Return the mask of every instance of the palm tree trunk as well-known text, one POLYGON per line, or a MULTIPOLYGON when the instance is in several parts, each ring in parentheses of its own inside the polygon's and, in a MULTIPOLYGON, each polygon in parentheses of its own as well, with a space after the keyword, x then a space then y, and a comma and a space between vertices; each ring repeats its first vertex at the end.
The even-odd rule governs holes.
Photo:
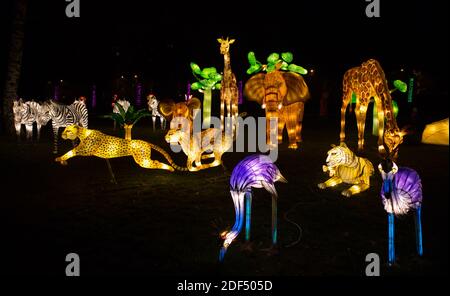
POLYGON ((133 125, 131 124, 124 124, 125 135, 125 139, 129 140, 133 139, 131 137, 131 132, 133 125))
POLYGON ((11 29, 11 36, 8 61, 8 68, 5 87, 4 87, 2 115, 3 120, 4 130, 10 134, 14 134, 14 120, 12 110, 13 100, 17 99, 18 88, 21 71, 25 26, 27 0, 16 0, 14 10, 15 15, 11 29))
POLYGON ((212 93, 212 89, 210 88, 206 88, 204 91, 203 110, 203 128, 209 128, 211 123, 211 107, 212 93))

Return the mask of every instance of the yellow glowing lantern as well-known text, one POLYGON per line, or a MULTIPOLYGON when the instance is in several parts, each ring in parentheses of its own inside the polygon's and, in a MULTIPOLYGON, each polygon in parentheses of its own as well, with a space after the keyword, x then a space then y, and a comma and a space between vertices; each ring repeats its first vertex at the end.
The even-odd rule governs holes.
POLYGON ((358 139, 358 150, 364 149, 364 134, 367 109, 370 100, 373 96, 376 105, 379 126, 378 131, 378 151, 382 154, 387 153, 389 154, 398 148, 403 141, 404 132, 399 129, 396 122, 391 95, 384 72, 378 61, 371 59, 359 66, 350 69, 344 74, 343 83, 343 91, 341 113, 341 120, 340 143, 345 142, 345 118, 347 106, 351 101, 353 96, 356 100, 355 114, 357 119, 358 139), (386 151, 385 145, 389 151, 386 151))
POLYGON ((224 136, 219 128, 210 128, 205 130, 200 133, 193 134, 191 128, 175 128, 169 130, 165 137, 166 141, 173 144, 179 144, 184 152, 187 156, 187 169, 190 171, 197 171, 223 164, 221 158, 223 154, 231 148, 233 144, 232 136, 225 133, 224 136), (207 159, 211 158, 215 159, 210 163, 206 164, 202 164, 202 159, 207 159))
POLYGON ((173 161, 168 153, 158 146, 141 140, 130 140, 107 135, 100 132, 101 131, 87 129, 76 125, 67 126, 62 135, 62 139, 67 139, 74 140, 78 138, 80 140, 80 144, 65 154, 54 160, 66 166, 68 159, 77 156, 94 156, 106 159, 119 157, 132 156, 137 164, 144 168, 169 170, 174 172, 174 168, 178 170, 187 170, 176 165, 173 161), (151 159, 151 155, 152 149, 157 151, 162 154, 169 164, 165 164, 155 160, 151 159))
POLYGON ((192 96, 188 101, 176 103, 170 100, 160 102, 158 107, 159 111, 167 120, 171 120, 170 123, 170 128, 172 129, 177 127, 181 124, 180 119, 185 118, 191 122, 193 119, 193 109, 200 109, 201 103, 199 99, 192 96))
POLYGON ((328 187, 332 187, 342 183, 353 184, 350 188, 342 191, 342 195, 349 197, 363 191, 367 190, 370 186, 370 177, 375 172, 372 164, 368 159, 356 156, 346 145, 345 143, 342 143, 338 146, 332 145, 332 149, 329 150, 327 154, 326 165, 323 166, 323 171, 328 173, 331 178, 323 183, 319 183, 318 186, 320 189, 324 189, 328 187))
POLYGON ((449 118, 441 120, 426 125, 424 130, 422 136, 421 142, 427 144, 443 145, 448 146, 449 144, 449 118))
POLYGON ((301 134, 304 109, 304 104, 310 97, 308 88, 302 76, 291 71, 287 72, 282 71, 284 63, 279 62, 274 64, 272 71, 265 73, 259 73, 251 77, 246 83, 244 89, 244 95, 250 100, 258 102, 266 112, 267 123, 266 127, 269 146, 274 147, 276 143, 270 143, 270 123, 271 119, 278 119, 278 142, 281 142, 284 128, 286 126, 289 139, 289 148, 295 149, 299 146, 296 144, 302 141, 301 134))

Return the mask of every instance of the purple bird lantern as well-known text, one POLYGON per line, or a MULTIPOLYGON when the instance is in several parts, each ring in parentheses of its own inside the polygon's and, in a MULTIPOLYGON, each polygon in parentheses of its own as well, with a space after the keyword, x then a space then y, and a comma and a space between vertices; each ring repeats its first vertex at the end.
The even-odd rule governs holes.
POLYGON ((239 234, 242 229, 244 221, 244 211, 245 213, 246 242, 250 240, 250 232, 251 210, 252 188, 264 188, 272 195, 272 244, 276 246, 277 240, 277 194, 274 183, 278 181, 283 182, 288 182, 281 174, 278 168, 268 156, 259 154, 255 154, 245 158, 236 165, 232 172, 230 180, 230 192, 234 203, 236 218, 235 223, 231 230, 220 235, 224 240, 219 256, 219 261, 222 261, 228 248, 232 242, 239 234), (244 208, 244 200, 245 202, 245 211, 244 208))
POLYGON ((390 159, 386 159, 379 164, 378 168, 383 179, 383 184, 381 190, 381 197, 384 208, 388 214, 388 261, 389 265, 395 264, 395 252, 394 217, 403 216, 412 210, 415 211, 416 246, 419 256, 423 256, 422 233, 421 215, 422 197, 422 187, 420 178, 417 172, 412 169, 405 167, 399 167, 390 159))

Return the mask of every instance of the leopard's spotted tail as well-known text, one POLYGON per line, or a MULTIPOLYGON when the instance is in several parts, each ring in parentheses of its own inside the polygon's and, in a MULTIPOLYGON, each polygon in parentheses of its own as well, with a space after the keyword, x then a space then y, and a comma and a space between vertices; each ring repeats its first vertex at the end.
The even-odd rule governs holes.
POLYGON ((173 168, 179 171, 187 171, 189 170, 185 167, 181 167, 175 164, 173 160, 167 152, 160 147, 156 145, 152 144, 149 143, 152 149, 156 150, 157 151, 162 154, 173 168))

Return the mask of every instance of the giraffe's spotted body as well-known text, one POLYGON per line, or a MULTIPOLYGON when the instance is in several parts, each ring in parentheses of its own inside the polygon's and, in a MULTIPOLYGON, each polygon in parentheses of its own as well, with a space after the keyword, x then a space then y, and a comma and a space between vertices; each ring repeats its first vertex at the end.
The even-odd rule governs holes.
POLYGON ((231 66, 230 54, 229 49, 230 49, 230 45, 234 43, 234 39, 229 40, 228 38, 224 40, 220 38, 218 41, 220 44, 220 52, 224 57, 224 67, 220 98, 221 100, 221 112, 222 132, 225 127, 225 107, 227 112, 227 117, 231 118, 232 130, 233 135, 235 134, 236 126, 235 126, 238 115, 238 103, 239 93, 238 89, 235 75, 232 71, 231 66))
POLYGON ((344 74, 343 83, 343 99, 341 111, 341 126, 340 141, 345 143, 345 114, 347 106, 351 101, 353 92, 357 97, 355 111, 358 129, 358 149, 362 150, 364 146, 364 131, 366 115, 370 98, 374 98, 378 110, 379 130, 378 149, 380 153, 386 152, 383 143, 386 145, 390 152, 394 151, 403 141, 403 134, 398 127, 393 112, 392 101, 384 72, 379 63, 375 59, 370 59, 362 64, 361 66, 352 68, 344 74))

